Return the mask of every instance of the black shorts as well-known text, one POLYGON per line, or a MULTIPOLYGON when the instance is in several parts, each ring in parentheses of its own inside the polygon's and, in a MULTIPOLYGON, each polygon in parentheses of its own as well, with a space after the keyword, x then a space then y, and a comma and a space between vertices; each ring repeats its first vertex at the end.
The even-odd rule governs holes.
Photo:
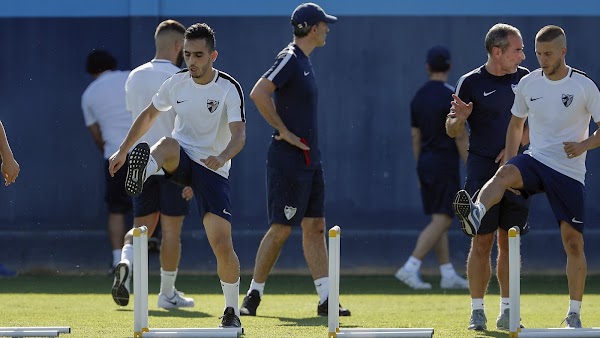
MULTIPOLYGON (((481 225, 478 231, 479 234, 489 234, 494 232, 499 228, 507 231, 514 226, 519 226, 521 230, 521 234, 526 234, 529 229, 527 223, 529 208, 529 201, 523 197, 507 190, 500 202, 488 210, 481 221, 481 225)), ((495 163, 493 159, 476 155, 469 153, 467 164, 467 178, 464 189, 475 199, 475 194, 479 192, 485 183, 495 174, 499 167, 498 163, 495 163)))
POLYGON ((133 198, 134 217, 139 217, 146 216, 159 211, 162 215, 171 216, 184 216, 188 214, 189 204, 182 196, 182 187, 172 181, 165 178, 164 175, 152 175, 145 181, 142 192, 139 196, 133 198))
POLYGON ((456 193, 460 188, 460 179, 458 174, 449 176, 444 174, 440 175, 434 175, 431 173, 426 173, 418 172, 419 178, 422 202, 424 211, 426 215, 437 214, 445 214, 453 217, 454 213, 452 207, 453 200, 456 193))
POLYGON ((114 177, 111 177, 108 171, 109 161, 105 159, 103 170, 105 174, 105 201, 106 201, 109 213, 126 214, 132 210, 132 200, 125 190, 125 182, 128 162, 126 161, 122 168, 115 173, 114 177))
POLYGON ((203 218, 204 214, 208 212, 212 213, 225 219, 231 223, 232 219, 232 215, 230 187, 228 179, 205 167, 196 162, 192 161, 182 148, 180 148, 180 159, 178 167, 175 172, 170 174, 166 173, 165 177, 183 187, 188 186, 192 187, 200 216, 203 218))
POLYGON ((269 224, 278 224, 298 226, 304 217, 319 218, 324 217, 324 201, 325 197, 324 186, 325 184, 322 166, 319 165, 316 169, 297 170, 278 168, 267 166, 267 191, 269 224))

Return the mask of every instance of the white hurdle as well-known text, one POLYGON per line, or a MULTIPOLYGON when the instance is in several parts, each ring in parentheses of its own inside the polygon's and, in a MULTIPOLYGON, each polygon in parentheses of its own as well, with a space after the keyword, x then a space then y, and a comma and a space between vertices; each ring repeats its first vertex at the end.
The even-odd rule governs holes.
POLYGON ((541 329, 525 328, 520 328, 520 275, 521 267, 520 244, 520 228, 515 226, 510 229, 508 233, 509 251, 509 285, 510 311, 509 338, 577 338, 600 337, 600 328, 545 328, 541 329))
POLYGON ((0 337, 59 337, 60 333, 71 333, 71 327, 0 327, 0 337))
POLYGON ((148 323, 148 230, 146 226, 142 226, 133 230, 134 261, 133 266, 134 294, 134 338, 164 337, 175 338, 190 338, 205 337, 218 338, 222 337, 227 338, 238 338, 243 332, 243 328, 156 328, 150 329, 148 323))
POLYGON ((339 294, 340 272, 340 247, 341 227, 335 226, 329 230, 329 272, 328 327, 328 338, 344 337, 379 338, 389 337, 410 338, 431 338, 434 332, 433 328, 361 328, 341 329, 339 323, 339 294))

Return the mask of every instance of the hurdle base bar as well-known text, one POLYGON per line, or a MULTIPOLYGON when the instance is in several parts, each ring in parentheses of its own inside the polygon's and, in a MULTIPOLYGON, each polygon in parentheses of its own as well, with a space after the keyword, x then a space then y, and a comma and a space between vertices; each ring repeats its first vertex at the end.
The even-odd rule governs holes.
POLYGON ((71 327, 0 327, 0 337, 58 337, 62 333, 71 333, 71 327))
POLYGON ((145 332, 142 332, 141 337, 147 338, 148 337, 213 337, 218 338, 222 337, 227 338, 237 338, 243 334, 243 328, 158 328, 154 329, 149 329, 145 332))
POLYGON ((432 338, 434 331, 432 328, 360 328, 340 329, 338 306, 339 302, 340 268, 340 260, 341 228, 336 225, 330 229, 328 233, 329 241, 329 291, 328 324, 328 338, 347 337, 351 337, 372 338, 376 337, 383 338, 391 337, 408 338, 432 338))
POLYGON ((579 338, 588 338, 593 337, 597 338, 600 337, 600 328, 548 328, 544 329, 523 329, 519 332, 510 332, 510 338, 579 338))
POLYGON ((330 332, 329 336, 330 338, 345 337, 378 338, 431 338, 434 332, 433 328, 374 328, 370 329, 366 328, 352 328, 348 329, 341 329, 337 332, 330 332))

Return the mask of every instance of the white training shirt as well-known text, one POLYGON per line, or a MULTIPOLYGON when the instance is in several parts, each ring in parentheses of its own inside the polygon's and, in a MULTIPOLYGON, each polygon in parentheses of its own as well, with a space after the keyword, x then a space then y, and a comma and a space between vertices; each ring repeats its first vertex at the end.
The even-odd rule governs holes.
MULTIPOLYGON (((152 101, 152 98, 157 92, 164 81, 180 70, 180 68, 171 63, 169 60, 159 59, 154 59, 131 71, 125 85, 127 109, 131 112, 133 122, 152 101)), ((175 112, 171 110, 160 114, 151 127, 140 139, 140 141, 145 141, 151 146, 158 142, 162 137, 171 136, 174 128, 175 116, 175 112)))
POLYGON ((81 102, 85 124, 89 127, 95 123, 98 123, 104 143, 104 158, 107 159, 118 150, 120 144, 125 138, 132 123, 131 115, 126 108, 125 95, 125 84, 130 71, 105 71, 98 78, 91 82, 82 95, 81 102))
POLYGON ((520 81, 517 87, 514 104, 512 108, 512 114, 521 118, 527 117, 530 130, 530 145, 527 153, 540 162, 553 169, 584 184, 586 169, 585 164, 586 152, 579 156, 570 159, 565 152, 563 142, 581 142, 589 137, 589 129, 590 117, 593 117, 596 122, 600 121, 600 92, 595 83, 582 72, 570 67, 566 77, 557 81, 548 80, 541 69, 537 69, 520 81))
MULTIPOLYGON (((226 148, 232 138, 228 123, 240 121, 245 122, 244 96, 240 84, 231 76, 215 69, 215 76, 211 82, 205 85, 201 85, 194 82, 188 71, 176 74, 164 82, 152 100, 154 106, 161 111, 167 111, 172 108, 176 112, 175 127, 172 135, 180 144, 190 159, 199 164, 205 166, 200 160, 205 159, 209 156, 217 156, 226 148)), ((227 179, 231 165, 231 159, 215 172, 227 179)))

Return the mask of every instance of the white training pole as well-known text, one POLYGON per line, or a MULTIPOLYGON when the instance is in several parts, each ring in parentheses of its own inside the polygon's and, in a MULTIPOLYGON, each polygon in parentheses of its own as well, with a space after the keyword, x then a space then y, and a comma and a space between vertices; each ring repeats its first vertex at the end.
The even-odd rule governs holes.
POLYGON ((133 264, 134 298, 134 338, 141 338, 144 331, 148 332, 148 267, 147 244, 147 232, 148 230, 146 226, 141 226, 133 230, 134 261, 133 264))
POLYGON ((515 226, 508 230, 509 260, 509 298, 510 306, 509 329, 509 333, 510 337, 518 337, 517 333, 520 332, 520 268, 521 264, 520 251, 520 228, 515 226))
POLYGON ((338 226, 334 226, 329 231, 329 285, 328 308, 328 327, 329 337, 336 337, 336 333, 339 332, 339 294, 340 262, 340 244, 341 228, 338 226))
POLYGON ((329 282, 328 315, 328 338, 345 337, 376 338, 432 338, 434 330, 431 328, 363 328, 341 329, 339 323, 339 296, 340 274, 340 267, 341 227, 335 226, 328 231, 329 243, 329 282))

